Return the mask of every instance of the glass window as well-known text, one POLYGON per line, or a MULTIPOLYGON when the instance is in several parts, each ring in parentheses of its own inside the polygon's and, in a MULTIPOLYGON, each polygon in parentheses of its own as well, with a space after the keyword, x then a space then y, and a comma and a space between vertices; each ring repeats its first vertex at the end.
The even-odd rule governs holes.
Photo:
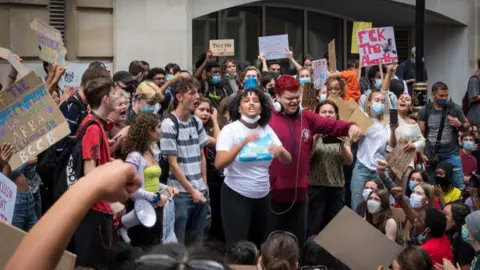
MULTIPOLYGON (((261 7, 251 6, 253 7, 236 7, 220 11, 219 14, 219 39, 235 39, 235 59, 245 61, 249 61, 252 65, 257 58, 258 52, 258 37, 261 36, 261 7)), ((224 57, 218 60, 223 64, 224 57)))
POLYGON ((312 56, 315 59, 322 59, 328 51, 328 44, 335 38, 337 64, 336 65, 338 70, 343 70, 343 19, 333 17, 328 15, 312 12, 308 12, 308 54, 312 56))
POLYGON ((217 13, 211 13, 201 17, 196 18, 192 20, 192 54, 193 68, 196 62, 202 53, 205 53, 209 48, 209 40, 213 39, 217 39, 217 13))

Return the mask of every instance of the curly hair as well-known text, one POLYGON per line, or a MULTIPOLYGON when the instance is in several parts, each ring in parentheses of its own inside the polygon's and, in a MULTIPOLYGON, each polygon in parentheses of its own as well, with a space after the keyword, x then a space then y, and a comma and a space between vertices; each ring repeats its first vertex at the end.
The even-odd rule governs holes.
POLYGON ((149 141, 149 135, 150 131, 160 124, 160 121, 156 114, 150 113, 139 113, 135 118, 130 127, 127 135, 124 141, 122 148, 122 154, 127 155, 132 152, 138 152, 141 154, 145 153, 150 147, 149 141))
POLYGON ((258 96, 260 102, 261 108, 260 118, 258 122, 257 122, 261 127, 265 127, 268 123, 270 119, 272 114, 270 101, 268 97, 267 97, 265 93, 256 88, 250 88, 240 93, 236 94, 232 102, 230 103, 229 108, 231 122, 237 121, 241 118, 240 107, 241 102, 243 98, 247 96, 249 93, 253 93, 258 96))
POLYGON ((340 96, 343 98, 345 98, 346 90, 346 82, 342 78, 336 77, 330 77, 326 80, 325 85, 327 88, 327 94, 328 92, 328 86, 331 82, 338 81, 339 84, 341 89, 340 96))

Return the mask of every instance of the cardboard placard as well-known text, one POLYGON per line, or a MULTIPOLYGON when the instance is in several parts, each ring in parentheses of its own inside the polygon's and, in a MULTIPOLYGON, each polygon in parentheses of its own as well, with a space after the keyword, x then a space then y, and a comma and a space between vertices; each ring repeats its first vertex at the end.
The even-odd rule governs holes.
POLYGON ((272 60, 277 59, 288 58, 288 54, 286 53, 286 49, 289 49, 289 43, 287 34, 283 35, 279 35, 259 37, 259 50, 260 54, 263 54, 266 60, 272 60))
POLYGON ((209 47, 211 52, 212 50, 212 55, 215 56, 235 56, 234 41, 233 39, 226 39, 224 40, 210 40, 210 44, 209 47))
POLYGON ((9 224, 11 224, 13 216, 16 199, 17 187, 15 183, 2 174, 0 172, 0 223, 3 222, 9 224))
POLYGON ((329 58, 328 63, 329 61, 329 66, 328 68, 330 72, 334 72, 337 70, 336 65, 336 54, 335 43, 335 39, 333 39, 328 45, 328 54, 329 58))
POLYGON ((11 51, 5 48, 0 47, 0 58, 2 58, 6 60, 14 67, 17 72, 19 76, 17 77, 22 77, 28 74, 30 71, 20 62, 19 61, 11 51))
POLYGON ((0 141, 11 144, 14 150, 14 153, 9 162, 10 166, 14 170, 23 164, 31 157, 36 156, 66 136, 70 134, 69 126, 57 105, 47 91, 41 79, 36 76, 34 71, 23 77, 0 93, 0 141))
POLYGON ((315 242, 325 249, 333 256, 347 265, 350 269, 361 270, 367 270, 378 269, 378 265, 390 265, 393 261, 404 248, 389 239, 382 233, 357 214, 347 207, 344 207, 335 217, 319 234, 315 239, 315 242))
POLYGON ((363 133, 366 133, 368 129, 373 123, 372 119, 365 114, 360 108, 358 104, 352 99, 348 101, 344 101, 343 99, 329 95, 328 99, 333 101, 339 109, 339 119, 345 121, 354 123, 359 126, 363 133))
POLYGON ((381 28, 374 28, 363 30, 357 32, 358 43, 360 58, 360 66, 363 67, 372 66, 380 64, 385 64, 398 62, 398 54, 395 43, 394 31, 394 27, 385 27, 381 28))
POLYGON ((321 60, 316 60, 312 62, 312 66, 314 81, 314 85, 315 89, 322 89, 325 85, 326 80, 328 76, 328 70, 327 59, 319 59, 321 60))
POLYGON ((372 22, 367 22, 355 21, 353 24, 352 36, 351 49, 351 53, 353 54, 357 54, 359 53, 358 44, 358 39, 357 32, 363 30, 369 29, 372 28, 372 22))
MULTIPOLYGON (((0 222, 0 241, 2 244, 0 248, 0 269, 4 269, 8 261, 12 256, 15 250, 22 240, 26 234, 26 233, 12 226, 2 222, 0 222)), ((75 267, 76 255, 67 251, 65 251, 55 269, 58 270, 73 270, 75 267)))
POLYGON ((403 178, 404 173, 405 173, 412 162, 416 154, 416 150, 414 149, 407 152, 404 149, 408 142, 405 140, 399 139, 396 146, 387 156, 387 160, 386 160, 390 167, 391 172, 396 176, 394 178, 396 182, 397 186, 404 187, 403 178))
POLYGON ((39 39, 38 44, 40 49, 40 53, 39 57, 40 59, 49 63, 55 63, 60 66, 65 67, 66 65, 65 56, 67 52, 66 48, 64 46, 62 37, 61 32, 47 24, 36 19, 34 19, 30 25, 31 29, 35 31, 39 34, 39 39))
POLYGON ((302 107, 303 109, 307 109, 313 111, 316 105, 316 89, 314 88, 312 83, 305 83, 303 87, 302 102, 302 107))

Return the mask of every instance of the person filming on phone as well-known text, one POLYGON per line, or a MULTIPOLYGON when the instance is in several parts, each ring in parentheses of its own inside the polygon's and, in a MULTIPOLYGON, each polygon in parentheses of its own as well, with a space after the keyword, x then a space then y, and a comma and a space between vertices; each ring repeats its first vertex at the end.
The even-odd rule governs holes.
POLYGON ((448 99, 449 93, 448 86, 442 82, 435 82, 432 87, 432 92, 433 102, 429 101, 426 105, 421 108, 418 117, 418 123, 422 132, 426 139, 426 146, 423 153, 421 153, 421 157, 427 166, 427 171, 430 181, 434 181, 434 171, 437 165, 443 163, 451 163, 453 166, 453 177, 452 182, 455 187, 462 189, 465 187, 462 164, 460 155, 459 132, 468 132, 470 125, 463 112, 460 106, 448 99))

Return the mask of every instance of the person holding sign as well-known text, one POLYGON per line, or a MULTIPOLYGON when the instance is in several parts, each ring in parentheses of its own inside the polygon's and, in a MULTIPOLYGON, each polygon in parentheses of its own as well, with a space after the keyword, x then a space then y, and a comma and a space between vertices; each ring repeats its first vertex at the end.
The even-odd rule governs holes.
POLYGON ((357 160, 353 172, 351 182, 351 190, 352 194, 351 203, 351 208, 355 210, 357 206, 362 200, 362 193, 365 182, 371 179, 378 178, 376 171, 378 160, 386 160, 387 151, 387 145, 391 148, 395 148, 397 144, 397 139, 395 133, 398 124, 389 123, 391 125, 386 126, 382 123, 385 106, 385 97, 381 91, 371 92, 365 106, 365 110, 372 119, 373 120, 373 124, 367 131, 360 141, 357 156, 357 160))
POLYGON ((327 119, 312 112, 300 108, 301 87, 299 83, 293 76, 283 75, 277 81, 275 87, 276 100, 274 104, 274 111, 269 124, 291 154, 293 162, 287 166, 274 159, 270 167, 270 177, 272 205, 271 214, 271 231, 278 230, 283 230, 291 232, 298 238, 300 247, 305 241, 306 237, 307 217, 306 213, 308 205, 307 194, 309 183, 309 162, 313 141, 313 135, 322 134, 329 136, 340 137, 348 136, 351 140, 355 141, 361 136, 361 129, 357 126, 343 121, 327 119))
POLYGON ((397 109, 397 105, 398 101, 397 97, 394 93, 389 90, 390 86, 390 82, 394 75, 397 65, 392 64, 387 67, 381 64, 382 72, 380 72, 380 66, 374 66, 369 68, 367 75, 369 86, 370 88, 365 92, 361 95, 359 102, 360 107, 367 113, 368 113, 365 107, 366 101, 370 94, 376 91, 381 90, 385 97, 388 103, 385 104, 385 108, 392 109, 397 109), (386 72, 385 78, 382 78, 382 74, 385 74, 386 72))
POLYGON ((337 77, 342 78, 346 81, 347 87, 345 93, 344 101, 348 101, 351 98, 358 102, 361 95, 360 86, 358 78, 359 60, 352 61, 354 60, 349 60, 347 64, 347 70, 342 72, 338 72, 330 73, 328 77, 337 77))

